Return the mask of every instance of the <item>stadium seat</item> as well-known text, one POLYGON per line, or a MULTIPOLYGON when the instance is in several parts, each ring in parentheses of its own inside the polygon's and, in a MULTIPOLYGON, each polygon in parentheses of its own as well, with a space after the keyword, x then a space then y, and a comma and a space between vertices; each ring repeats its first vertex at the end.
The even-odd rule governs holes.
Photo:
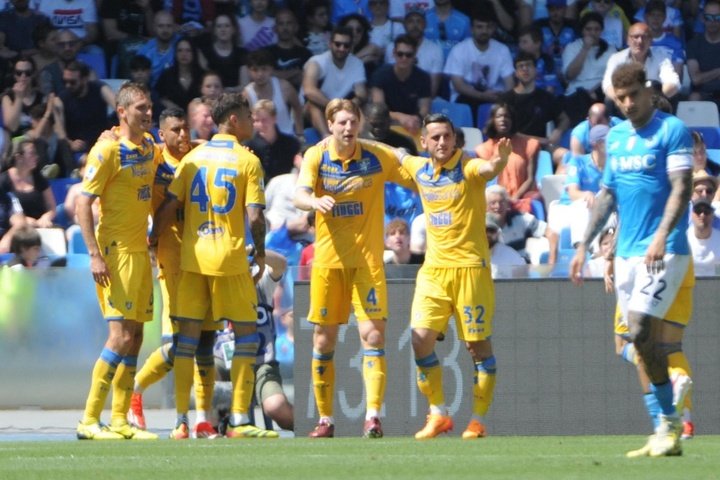
POLYGON ((691 130, 700 133, 703 138, 706 148, 711 149, 720 149, 720 128, 716 127, 692 127, 691 130))
POLYGON ((82 237, 82 234, 79 226, 72 225, 67 231, 68 240, 67 245, 67 249, 68 253, 73 254, 87 254, 88 252, 87 247, 82 237))
POLYGON ((88 268, 90 264, 90 256, 86 253, 70 253, 66 255, 66 266, 72 268, 88 268))
POLYGON ((463 149, 467 152, 474 152, 476 147, 483 142, 483 135, 480 129, 473 127, 461 127, 465 137, 465 145, 463 149))
POLYGON ((441 113, 450 118, 456 128, 465 127, 473 127, 472 111, 468 105, 460 103, 450 102, 438 97, 432 100, 431 109, 431 113, 441 113))
POLYGON ((478 106, 476 120, 476 125, 480 130, 484 129, 490 114, 490 111, 492 107, 493 103, 483 103, 478 106))
POLYGON ((67 244, 65 236, 65 231, 61 228, 38 228, 37 230, 40 235, 42 243, 42 253, 47 256, 56 255, 65 255, 67 252, 67 244))
POLYGON ((567 149, 570 149, 570 144, 571 138, 572 128, 568 128, 563 134, 560 140, 560 141, 559 145, 567 149))
POLYGON ((545 176, 553 174, 553 164, 551 154, 545 150, 541 150, 538 156, 536 169, 535 180, 539 190, 542 185, 542 180, 545 176))
POLYGON ((107 67, 104 52, 98 47, 90 44, 89 48, 77 54, 77 59, 86 64, 95 72, 98 79, 107 77, 107 67))
POLYGON ((565 173, 557 175, 553 174, 544 176, 540 185, 540 191, 544 200, 546 208, 549 211, 551 203, 559 199, 564 189, 564 185, 566 177, 565 173))
POLYGON ((68 216, 63 203, 59 203, 56 207, 56 214, 54 220, 54 225, 60 227, 64 229, 69 227, 73 223, 72 219, 68 216))
POLYGON ((542 221, 546 221, 546 213, 544 204, 541 199, 532 199, 530 204, 531 209, 530 213, 534 215, 538 220, 542 221))
POLYGON ((568 249, 572 250, 573 248, 571 237, 571 228, 567 227, 561 230, 559 237, 558 249, 568 250, 568 249))
POLYGON ((79 178, 59 178, 57 179, 53 179, 49 181, 52 193, 53 193, 55 200, 58 205, 62 204, 65 200, 68 191, 71 185, 81 182, 79 178))
POLYGON ((314 128, 310 127, 304 129, 305 145, 311 145, 315 144, 321 140, 320 133, 314 128))
POLYGON ((549 255, 549 242, 546 237, 534 238, 536 237, 531 237, 526 240, 525 250, 529 257, 531 264, 537 265, 540 264, 547 264, 549 255))
POLYGON ((719 166, 720 166, 720 149, 708 149, 706 150, 707 154, 707 157, 708 161, 709 161, 719 166))
POLYGON ((679 101, 676 115, 689 127, 720 127, 720 117, 717 105, 711 101, 679 101))

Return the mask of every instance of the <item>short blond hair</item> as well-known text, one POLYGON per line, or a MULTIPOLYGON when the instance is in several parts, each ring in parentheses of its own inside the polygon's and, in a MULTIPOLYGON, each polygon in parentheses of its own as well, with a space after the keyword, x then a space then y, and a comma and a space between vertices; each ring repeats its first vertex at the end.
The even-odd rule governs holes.
POLYGON ((150 91, 145 85, 137 82, 124 82, 118 92, 116 98, 116 106, 121 106, 124 108, 128 108, 136 99, 140 94, 150 99, 150 91))
POLYGON ((277 110, 275 105, 273 101, 266 99, 260 99, 253 105, 252 109, 252 113, 254 114, 260 111, 264 111, 273 117, 277 117, 277 110))
POLYGON ((358 105, 350 100, 346 99, 337 98, 331 100, 327 105, 325 109, 325 116, 328 121, 333 122, 336 114, 341 111, 346 111, 354 114, 359 119, 361 116, 361 111, 358 105))

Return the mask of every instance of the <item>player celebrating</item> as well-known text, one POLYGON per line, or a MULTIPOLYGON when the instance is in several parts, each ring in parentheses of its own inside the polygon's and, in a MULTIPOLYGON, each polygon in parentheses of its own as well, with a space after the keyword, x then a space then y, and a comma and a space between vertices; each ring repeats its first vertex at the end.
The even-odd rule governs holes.
POLYGON ((146 133, 152 124, 152 105, 149 92, 144 85, 128 82, 118 91, 116 111, 119 119, 119 140, 100 140, 90 151, 83 186, 83 194, 77 201, 77 214, 83 237, 91 259, 90 269, 96 284, 99 303, 104 317, 108 321, 109 334, 103 350, 93 369, 91 385, 83 418, 77 428, 77 438, 82 439, 154 439, 158 436, 129 425, 126 418, 132 394, 138 354, 142 343, 144 322, 152 320, 153 308, 153 291, 151 266, 146 242, 147 220, 151 212, 151 190, 157 164, 160 160, 160 150, 146 133), (111 424, 107 428, 100 424, 100 417, 107 395, 112 387, 113 393, 111 424), (100 204, 100 215, 96 239, 91 205, 98 196, 100 204))
POLYGON ((384 337, 387 308, 386 284, 383 265, 384 235, 384 183, 388 181, 410 186, 412 181, 400 170, 393 150, 358 139, 361 114, 356 104, 347 99, 333 99, 326 105, 325 114, 331 135, 328 140, 310 148, 306 153, 298 179, 294 203, 297 208, 316 211, 316 229, 315 252, 311 277, 310 309, 307 320, 314 324, 312 369, 313 387, 320 420, 309 436, 314 438, 334 436, 333 401, 335 375, 333 357, 340 324, 347 323, 351 304, 356 315, 363 351, 363 378, 367 396, 367 408, 363 436, 376 439, 383 436, 379 415, 383 400, 386 381, 385 341, 384 337))
POLYGON ((630 63, 619 67, 612 75, 613 87, 616 93, 616 103, 628 120, 612 128, 607 136, 608 158, 603 177, 604 186, 594 204, 592 217, 583 242, 578 247, 570 267, 571 278, 577 284, 582 283, 582 271, 588 246, 601 229, 613 209, 617 207, 620 227, 618 231, 615 262, 615 286, 621 313, 628 322, 631 338, 651 382, 651 388, 661 409, 660 425, 643 448, 629 452, 628 456, 664 456, 681 454, 680 436, 682 424, 673 404, 673 389, 668 373, 668 355, 680 352, 685 322, 667 321, 669 309, 691 310, 691 295, 686 295, 695 283, 686 232, 688 219, 686 211, 692 191, 692 139, 688 130, 677 117, 654 110, 653 90, 648 84, 642 64, 630 63))
POLYGON ((193 377, 193 364, 206 315, 211 311, 214 321, 231 321, 236 335, 231 372, 233 391, 230 425, 227 432, 227 437, 277 437, 277 432, 260 429, 251 424, 248 414, 255 382, 254 363, 259 340, 256 329, 256 295, 245 250, 245 218, 247 214, 256 251, 255 258, 262 274, 265 252, 265 234, 263 174, 259 159, 238 143, 252 135, 252 124, 248 102, 239 94, 223 94, 213 105, 212 116, 219 129, 209 142, 195 149, 185 156, 167 193, 167 198, 159 208, 149 240, 152 245, 175 218, 178 207, 183 205, 184 223, 181 251, 181 270, 175 311, 179 325, 175 364, 177 424, 173 434, 187 431, 190 390, 193 377))
POLYGON ((507 163, 511 148, 509 140, 503 138, 499 144, 499 156, 489 161, 465 158, 462 151, 456 148, 455 128, 449 118, 441 114, 431 114, 424 118, 421 142, 432 158, 404 156, 402 166, 411 173, 420 193, 427 226, 427 249, 424 263, 418 273, 411 313, 412 342, 417 368, 418 389, 429 399, 429 413, 425 427, 414 435, 418 439, 430 439, 453 428, 452 418, 447 414, 442 387, 442 368, 434 349, 439 334, 444 333, 451 314, 455 317, 459 338, 465 341, 474 363, 473 416, 461 437, 468 440, 486 436, 483 418, 491 403, 495 384, 496 364, 490 339, 495 306, 494 286, 491 276, 489 249, 485 232, 485 187, 488 181, 498 175, 507 163))
MULTIPOLYGON (((157 256, 159 272, 158 276, 163 302, 162 327, 164 344, 153 352, 137 374, 129 415, 130 423, 142 429, 146 428, 142 402, 142 393, 146 388, 162 379, 173 368, 177 331, 176 322, 172 321, 180 272, 180 251, 182 231, 182 213, 181 211, 172 224, 158 240, 157 256)), ((190 131, 184 111, 178 108, 167 108, 159 115, 159 135, 164 144, 163 161, 158 168, 154 183, 152 204, 156 210, 163 201, 167 190, 184 155, 190 151, 190 131)), ((209 320, 201 334, 196 356, 195 386, 196 390, 197 416, 193 434, 196 438, 213 438, 218 435, 208 420, 213 396, 214 376, 212 351, 214 340, 215 323, 209 320)), ((173 438, 178 439, 188 438, 189 434, 184 425, 181 429, 175 432, 173 438)))

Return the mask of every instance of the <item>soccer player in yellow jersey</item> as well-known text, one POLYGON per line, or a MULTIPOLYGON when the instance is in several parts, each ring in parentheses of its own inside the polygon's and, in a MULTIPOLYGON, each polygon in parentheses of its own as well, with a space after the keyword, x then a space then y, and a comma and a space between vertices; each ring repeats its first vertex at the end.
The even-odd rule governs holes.
POLYGON ((299 175, 294 203, 299 209, 316 211, 316 229, 315 252, 312 271, 309 321, 314 324, 312 370, 314 394, 320 418, 310 437, 332 437, 334 433, 333 407, 334 373, 333 356, 340 324, 347 323, 351 304, 356 315, 363 349, 363 376, 367 397, 367 407, 364 436, 379 439, 383 434, 379 416, 383 400, 386 381, 385 343, 384 336, 387 307, 386 284, 383 265, 384 237, 384 183, 390 181, 410 186, 412 181, 399 167, 394 150, 358 139, 361 114, 359 108, 350 100, 334 99, 328 103, 325 113, 331 135, 330 139, 307 150, 299 175))
POLYGON ((148 88, 136 83, 125 83, 118 92, 116 110, 119 120, 119 140, 101 140, 90 150, 83 186, 83 194, 77 201, 77 216, 91 260, 90 269, 96 284, 99 303, 103 314, 108 323, 109 334, 103 350, 93 369, 91 385, 83 418, 76 429, 79 439, 154 439, 158 436, 129 425, 126 418, 133 388, 138 353, 142 344, 144 322, 152 320, 153 306, 152 270, 145 237, 151 208, 151 191, 157 165, 161 159, 160 151, 147 133, 152 121, 152 105, 148 88), (100 424, 100 415, 111 387, 113 391, 112 413, 110 427, 100 424), (100 204, 100 214, 96 238, 91 205, 98 196, 100 204))
POLYGON ((257 297, 250 271, 245 248, 245 214, 248 219, 255 248, 255 259, 261 274, 264 267, 265 248, 264 239, 265 233, 263 172, 259 159, 238 143, 252 135, 252 122, 248 102, 239 94, 223 94, 213 105, 212 116, 219 129, 209 142, 197 147, 185 156, 167 193, 167 197, 156 213, 155 224, 149 240, 152 246, 175 218, 177 209, 182 206, 184 218, 181 252, 180 274, 175 311, 179 329, 174 365, 177 420, 175 432, 188 422, 189 399, 193 376, 193 359, 196 354, 204 320, 210 311, 216 322, 231 321, 236 336, 231 371, 233 390, 230 425, 227 431, 227 437, 277 437, 277 432, 260 429, 251 424, 248 414, 255 383, 254 363, 259 341, 256 329, 256 311, 257 297))
MULTIPOLYGON (((174 222, 159 239, 156 253, 158 264, 158 278, 163 300, 162 325, 163 344, 150 355, 136 376, 129 415, 130 423, 142 429, 147 429, 143 411, 142 394, 146 388, 162 379, 173 368, 177 330, 176 322, 172 321, 180 272, 180 255, 182 228, 182 211, 180 210, 174 222)), ((185 113, 182 109, 173 107, 164 110, 160 115, 158 133, 164 145, 162 152, 163 161, 158 167, 154 182, 152 203, 155 211, 163 201, 168 187, 172 181, 184 155, 190 151, 190 132, 185 113)), ((209 321, 201 335, 196 356, 197 366, 195 380, 197 416, 193 434, 194 438, 214 438, 218 434, 208 420, 212 400, 214 383, 214 372, 213 349, 215 330, 214 322, 209 321)), ((188 426, 184 426, 173 438, 180 439, 188 438, 190 433, 188 426)))
POLYGON ((473 415, 462 437, 467 440, 486 436, 483 418, 491 404, 495 383, 496 363, 490 339, 495 306, 494 286, 491 276, 490 254, 485 229, 485 187, 506 165, 511 149, 509 139, 501 139, 499 146, 499 156, 491 160, 469 159, 456 146, 455 130, 450 120, 442 114, 430 114, 424 120, 421 141, 431 158, 408 156, 402 157, 402 165, 412 176, 420 194, 427 226, 427 247, 424 264, 418 273, 411 313, 412 341, 417 369, 417 383, 420 391, 429 399, 429 413, 425 427, 414 435, 418 439, 428 439, 450 430, 453 424, 444 404, 441 363, 434 350, 438 335, 445 332, 450 315, 454 315, 459 336, 465 343, 474 363, 473 415))

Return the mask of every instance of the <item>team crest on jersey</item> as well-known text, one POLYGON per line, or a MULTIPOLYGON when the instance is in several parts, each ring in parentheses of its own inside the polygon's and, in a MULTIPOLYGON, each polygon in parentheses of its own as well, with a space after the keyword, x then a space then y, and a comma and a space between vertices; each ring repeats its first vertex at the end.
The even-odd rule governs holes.
POLYGON ((368 158, 362 158, 358 163, 359 168, 363 173, 367 173, 369 169, 371 164, 371 160, 368 158))
POLYGON ((125 304, 125 308, 128 310, 132 309, 133 303, 132 301, 126 301, 125 304))
POLYGON ((321 308, 320 310, 320 314, 322 317, 326 317, 327 315, 327 308, 321 308))
POLYGON ((142 201, 149 201, 151 198, 151 190, 149 185, 144 185, 138 189, 137 194, 137 200, 142 201))
POLYGON ((87 169, 85 173, 84 180, 88 181, 92 180, 97 172, 97 170, 94 166, 90 165, 87 169))

